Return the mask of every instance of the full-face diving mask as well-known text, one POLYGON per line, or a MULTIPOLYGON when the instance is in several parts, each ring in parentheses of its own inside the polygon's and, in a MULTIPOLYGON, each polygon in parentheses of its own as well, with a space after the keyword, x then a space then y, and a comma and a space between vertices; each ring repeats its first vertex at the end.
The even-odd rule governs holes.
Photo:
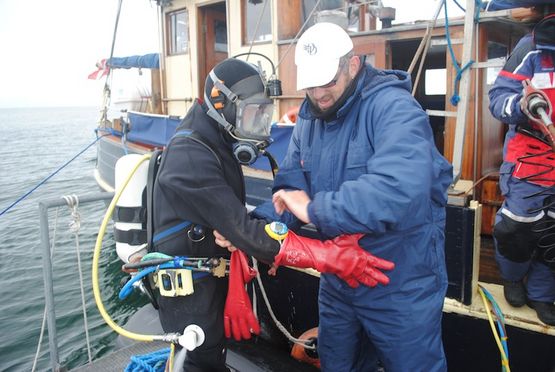
POLYGON ((235 129, 235 134, 240 138, 244 138, 266 141, 270 136, 270 130, 274 107, 273 102, 262 93, 260 93, 241 101, 237 105, 237 109, 235 129))
POLYGON ((251 165, 256 159, 259 152, 270 144, 270 131, 273 112, 273 101, 266 96, 264 87, 260 75, 252 75, 238 82, 230 89, 220 80, 212 69, 209 75, 214 85, 213 91, 210 98, 205 92, 205 102, 208 108, 207 114, 225 128, 230 135, 238 141, 234 145, 234 154, 241 164, 251 165), (235 117, 235 125, 230 123, 235 117), (229 111, 235 108, 234 112, 229 111))

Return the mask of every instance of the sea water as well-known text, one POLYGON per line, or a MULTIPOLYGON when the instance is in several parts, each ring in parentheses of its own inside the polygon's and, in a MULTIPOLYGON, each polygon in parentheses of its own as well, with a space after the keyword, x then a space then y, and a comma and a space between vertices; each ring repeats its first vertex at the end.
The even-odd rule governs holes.
MULTIPOLYGON (((101 112, 96 108, 34 108, 0 109, 0 214, 0 239, 0 371, 31 371, 37 349, 45 305, 41 249, 38 201, 75 194, 79 196, 100 192, 93 176, 97 151, 94 145, 63 168, 64 164, 96 140, 95 128, 101 112), (39 187, 7 211, 8 207, 37 186, 39 187)), ((77 259, 77 247, 79 245, 92 359, 102 356, 114 348, 116 335, 104 322, 97 309, 92 293, 91 270, 93 251, 99 227, 106 210, 106 204, 100 201, 95 203, 80 205, 78 209, 81 224, 77 240, 69 225, 74 221, 69 207, 52 208, 49 212, 50 239, 53 250, 53 275, 59 359, 62 366, 72 368, 87 363, 88 359, 77 259)), ((121 301, 117 297, 121 280, 126 276, 120 271, 121 264, 115 252, 110 223, 104 241, 99 274, 101 291, 105 306, 117 324, 122 324, 144 300, 134 293, 129 300, 121 301)), ((47 331, 45 331, 40 349, 36 371, 46 371, 51 367, 47 331)))

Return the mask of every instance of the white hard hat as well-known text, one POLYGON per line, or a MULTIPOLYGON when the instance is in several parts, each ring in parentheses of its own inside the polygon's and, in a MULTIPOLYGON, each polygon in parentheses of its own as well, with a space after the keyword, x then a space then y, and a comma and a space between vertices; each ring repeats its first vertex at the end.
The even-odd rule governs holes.
POLYGON ((297 66, 297 90, 320 86, 327 84, 333 79, 337 72, 340 58, 349 52, 353 49, 353 43, 346 31, 342 28, 334 23, 323 22, 318 23, 306 30, 297 42, 295 53, 295 63, 297 66))

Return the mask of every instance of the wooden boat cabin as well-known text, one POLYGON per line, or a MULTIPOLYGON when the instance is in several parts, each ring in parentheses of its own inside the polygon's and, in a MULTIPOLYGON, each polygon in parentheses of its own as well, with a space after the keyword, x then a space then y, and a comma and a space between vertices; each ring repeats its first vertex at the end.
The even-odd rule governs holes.
MULTIPOLYGON (((249 53, 248 60, 261 65, 270 79, 276 77, 280 80, 283 94, 275 99, 276 107, 275 120, 279 121, 288 111, 298 106, 305 95, 295 89, 296 75, 294 60, 295 41, 303 30, 317 21, 328 20, 340 23, 347 28, 354 41, 356 54, 367 56, 367 61, 379 68, 410 70, 413 78, 414 96, 428 113, 438 149, 454 166, 456 178, 449 197, 446 250, 449 278, 448 297, 445 302, 445 312, 487 320, 487 313, 478 294, 478 284, 482 285, 492 292, 502 308, 507 324, 545 336, 552 345, 555 328, 546 326, 537 319, 533 309, 512 309, 504 300, 496 265, 493 258, 492 230, 495 214, 502 201, 498 186, 498 170, 501 163, 505 126, 491 116, 488 107, 488 91, 516 42, 530 30, 530 25, 543 16, 530 7, 490 12, 480 11, 477 24, 470 10, 476 3, 472 0, 466 2, 467 14, 461 17, 395 24, 395 9, 380 6, 380 1, 357 2, 334 0, 323 1, 311 0, 274 1, 262 0, 195 1, 191 0, 158 0, 160 29, 162 33, 159 70, 152 70, 152 93, 143 104, 147 113, 166 117, 183 116, 196 98, 202 97, 205 76, 215 64, 228 57, 249 53), (257 54, 262 54, 273 61, 273 65, 257 54)), ((267 169, 244 169, 250 190, 249 203, 256 204, 270 196, 272 174, 267 169)), ((287 313, 276 315, 287 323, 286 327, 291 330, 306 331, 299 328, 298 318, 315 310, 316 304, 297 305, 297 321, 287 313)), ((111 141, 113 146, 122 141, 118 138, 107 136, 99 148, 98 163, 110 162, 102 152, 102 146, 111 141)), ((137 152, 149 151, 154 146, 138 142, 128 144, 137 152)), ((118 119, 100 124, 118 127, 118 119)), ((273 296, 288 296, 278 288, 273 296)), ((99 164, 97 172, 103 173, 99 164)))

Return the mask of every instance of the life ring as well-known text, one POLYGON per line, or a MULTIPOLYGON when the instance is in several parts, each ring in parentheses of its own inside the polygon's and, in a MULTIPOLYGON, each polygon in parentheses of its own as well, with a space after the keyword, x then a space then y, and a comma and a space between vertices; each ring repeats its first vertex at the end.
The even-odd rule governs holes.
POLYGON ((280 122, 281 123, 290 124, 295 124, 297 120, 297 116, 299 111, 299 107, 294 107, 289 110, 281 117, 280 122))
MULTIPOLYGON (((317 351, 314 349, 307 349, 299 344, 294 344, 291 351, 291 356, 297 360, 306 363, 310 364, 320 369, 320 362, 317 351)), ((311 345, 317 346, 318 330, 317 326, 303 333, 299 338, 301 340, 307 340, 307 343, 311 345)))

